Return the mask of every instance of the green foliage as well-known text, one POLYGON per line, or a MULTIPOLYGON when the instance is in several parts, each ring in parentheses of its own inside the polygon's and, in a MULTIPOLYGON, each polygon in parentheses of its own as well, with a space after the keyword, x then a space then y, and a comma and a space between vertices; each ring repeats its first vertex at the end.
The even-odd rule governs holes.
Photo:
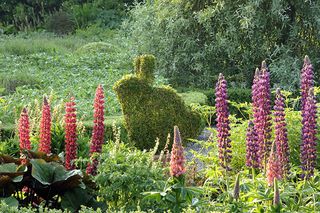
POLYGON ((22 150, 24 160, 14 158, 8 155, 0 154, 0 183, 1 197, 4 198, 13 197, 10 199, 16 199, 20 206, 26 206, 30 205, 36 208, 41 200, 45 200, 46 206, 50 203, 50 208, 59 208, 61 203, 63 208, 75 211, 82 205, 92 206, 95 201, 92 195, 88 194, 88 190, 82 181, 83 175, 80 170, 75 170, 67 171, 64 166, 60 164, 60 158, 55 155, 47 156, 45 153, 22 150), (75 202, 71 205, 69 202, 71 196, 75 198, 74 200, 82 201, 84 202, 75 202), (88 198, 86 200, 82 199, 86 197, 88 198), (26 188, 25 192, 21 193, 26 188))
POLYGON ((129 72, 124 69, 124 63, 118 52, 114 53, 107 52, 107 53, 88 54, 75 55, 71 53, 40 53, 16 56, 12 55, 0 55, 0 75, 3 76, 7 75, 12 77, 21 75, 32 76, 40 81, 41 87, 33 88, 36 86, 21 87, 17 87, 15 93, 1 97, 0 102, 0 119, 4 125, 13 124, 15 120, 19 115, 20 111, 23 106, 29 105, 31 109, 34 107, 33 100, 42 100, 44 94, 52 94, 53 98, 50 104, 54 106, 62 101, 67 100, 71 94, 75 96, 77 101, 77 108, 79 118, 83 117, 84 120, 91 120, 93 116, 92 106, 94 97, 94 92, 98 84, 103 83, 105 90, 107 114, 119 114, 121 109, 114 93, 111 88, 114 83, 121 78, 125 74, 129 72))
POLYGON ((185 184, 185 180, 183 176, 178 177, 180 178, 169 178, 167 182, 166 187, 163 191, 158 191, 144 192, 143 194, 145 195, 144 199, 156 201, 158 204, 155 210, 163 212, 169 210, 173 212, 180 213, 184 209, 190 206, 195 209, 199 201, 196 197, 200 195, 202 191, 198 188, 194 187, 187 187, 185 184))
POLYGON ((188 91, 190 92, 180 93, 179 94, 182 98, 184 101, 186 105, 190 106, 192 104, 198 104, 203 105, 207 103, 207 97, 204 93, 195 91, 188 91))
POLYGON ((149 83, 152 84, 154 80, 155 59, 156 58, 152 55, 142 55, 140 56, 135 58, 134 64, 136 76, 141 79, 144 80, 149 83))
MULTIPOLYGON (((0 7, 0 24, 8 25, 12 25, 12 31, 20 30, 28 30, 40 26, 45 18, 46 15, 50 13, 59 9, 63 0, 31 0, 27 1, 13 0, 2 0, 0 7)), ((10 33, 11 31, 6 31, 6 33, 10 33)))
POLYGON ((76 24, 72 16, 67 13, 63 11, 57 11, 50 15, 47 20, 46 27, 48 31, 53 32, 58 35, 65 35, 74 32, 76 25, 76 24))
POLYGON ((134 0, 93 0, 85 1, 68 0, 63 3, 63 8, 67 11, 74 16, 77 23, 78 28, 84 28, 95 24, 101 27, 106 28, 115 28, 119 26, 122 20, 125 16, 127 7, 133 4, 134 0))
POLYGON ((7 36, 3 35, 2 37, 0 34, 0 53, 7 55, 21 55, 25 56, 30 54, 41 53, 45 52, 50 54, 58 52, 59 53, 66 53, 71 52, 75 50, 86 42, 85 40, 75 36, 63 37, 58 37, 53 34, 47 33, 20 33, 14 36, 11 35, 7 36))
POLYGON ((307 53, 314 62, 315 70, 319 70, 319 61, 316 61, 319 44, 319 36, 320 26, 318 21, 320 12, 320 1, 264 1, 256 0, 252 1, 240 0, 236 2, 229 0, 220 1, 192 0, 158 0, 148 4, 138 4, 129 12, 130 18, 123 23, 123 30, 128 39, 132 41, 132 51, 136 54, 147 52, 155 55, 159 63, 158 71, 169 79, 172 85, 187 86, 193 85, 205 88, 212 88, 212 81, 221 71, 226 76, 231 77, 229 82, 234 81, 236 86, 251 84, 255 68, 260 65, 261 60, 266 59, 273 71, 271 70, 273 77, 282 76, 273 81, 290 89, 297 89, 297 71, 301 68, 303 55, 307 53))
MULTIPOLYGON (((234 102, 239 103, 243 103, 248 102, 246 103, 251 103, 251 89, 239 88, 228 88, 228 100, 234 102)), ((215 104, 215 90, 213 89, 209 90, 204 91, 204 93, 208 98, 208 104, 212 106, 216 105, 215 104)))
POLYGON ((137 210, 137 205, 140 205, 140 209, 152 208, 152 203, 143 201, 143 197, 141 193, 145 191, 156 190, 160 189, 163 184, 163 172, 161 167, 155 162, 153 162, 153 152, 143 152, 135 148, 131 148, 123 143, 122 144, 118 138, 114 142, 110 141, 103 147, 103 151, 99 158, 100 160, 100 165, 98 168, 98 173, 94 180, 99 187, 98 196, 107 204, 112 212, 122 209, 126 211, 133 210, 137 210))
POLYGON ((1 73, 0 76, 0 88, 3 88, 3 90, 0 94, 3 95, 14 93, 18 87, 32 88, 38 89, 40 86, 40 80, 35 77, 34 76, 23 73, 16 73, 12 75, 8 75, 7 73, 1 73))
POLYGON ((181 131, 182 136, 184 139, 197 137, 201 129, 201 120, 199 114, 186 107, 180 96, 170 87, 155 87, 149 84, 144 78, 140 78, 134 75, 128 75, 124 77, 114 85, 114 89, 121 104, 125 120, 125 126, 128 132, 129 139, 138 147, 141 149, 153 148, 156 137, 160 139, 159 149, 163 148, 166 140, 167 134, 171 133, 174 125, 178 125, 181 131))
POLYGON ((89 54, 107 53, 112 53, 116 52, 116 47, 115 47, 110 44, 103 42, 92 42, 80 47, 76 52, 82 54, 86 54, 91 53, 89 54))
MULTIPOLYGON (((2 0, 0 7, 0 30, 3 29, 4 33, 14 33, 18 31, 32 30, 42 28, 44 27, 46 20, 56 13, 69 13, 77 24, 77 28, 84 28, 91 25, 96 24, 104 28, 117 28, 125 16, 127 7, 133 4, 134 0, 90 0, 86 1, 70 0, 30 0, 26 1, 14 0, 2 0)), ((62 17, 55 17, 56 21, 58 19, 62 20, 62 17)), ((55 29, 60 28, 59 26, 55 24, 55 29)), ((68 18, 64 17, 63 20, 71 20, 68 18)), ((67 22, 64 21, 59 23, 65 24, 67 22)))

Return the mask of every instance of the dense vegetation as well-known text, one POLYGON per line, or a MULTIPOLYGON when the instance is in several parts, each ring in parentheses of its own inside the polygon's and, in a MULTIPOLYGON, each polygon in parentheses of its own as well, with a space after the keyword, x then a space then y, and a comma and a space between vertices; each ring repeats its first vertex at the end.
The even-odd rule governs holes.
POLYGON ((317 102, 320 94, 319 79, 320 3, 316 1, 285 0, 281 1, 256 0, 250 1, 212 0, 49 0, 2 0, 0 7, 0 212, 237 212, 318 212, 320 208, 320 179, 319 112, 317 102))

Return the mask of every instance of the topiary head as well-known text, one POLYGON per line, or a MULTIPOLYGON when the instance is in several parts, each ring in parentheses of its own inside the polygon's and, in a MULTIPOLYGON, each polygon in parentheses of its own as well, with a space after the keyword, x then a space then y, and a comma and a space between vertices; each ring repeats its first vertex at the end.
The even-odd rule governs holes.
POLYGON ((152 55, 140 55, 135 59, 134 64, 135 68, 135 72, 138 78, 146 80, 149 83, 153 83, 155 76, 154 78, 155 61, 155 57, 152 55))

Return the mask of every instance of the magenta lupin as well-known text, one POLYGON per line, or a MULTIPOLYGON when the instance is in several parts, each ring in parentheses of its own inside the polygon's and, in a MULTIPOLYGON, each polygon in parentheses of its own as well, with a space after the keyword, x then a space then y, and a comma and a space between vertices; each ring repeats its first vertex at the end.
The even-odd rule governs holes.
POLYGON ((271 102, 270 97, 271 99, 270 82, 270 74, 265 61, 263 61, 261 66, 261 70, 256 72, 253 88, 252 94, 253 106, 253 113, 255 129, 257 133, 258 137, 259 150, 258 151, 258 161, 261 168, 266 168, 267 161, 271 148, 271 125, 272 127, 271 120, 272 120, 271 115, 271 102))
POLYGON ((280 161, 283 174, 284 175, 288 172, 289 168, 289 149, 287 131, 287 126, 285 118, 285 112, 284 107, 285 109, 284 97, 279 88, 276 91, 276 97, 274 109, 274 113, 275 133, 275 142, 278 153, 279 161, 280 161))
POLYGON ((314 173, 314 169, 316 165, 316 159, 317 157, 316 152, 316 147, 317 145, 316 140, 317 126, 316 119, 317 117, 316 112, 317 114, 316 100, 314 94, 313 88, 312 87, 309 91, 304 108, 305 112, 303 115, 302 122, 302 138, 301 151, 300 155, 302 168, 304 172, 304 177, 308 178, 312 176, 314 173))
POLYGON ((256 132, 254 128, 254 125, 252 121, 249 121, 246 137, 246 166, 250 168, 258 168, 259 166, 258 157, 258 153, 259 147, 257 143, 258 141, 258 137, 256 132))
POLYGON ((302 117, 305 111, 305 107, 308 95, 310 88, 312 88, 314 84, 314 74, 313 67, 310 60, 308 56, 305 56, 304 61, 303 67, 301 71, 301 107, 302 117))
POLYGON ((227 83, 222 73, 220 73, 218 81, 216 85, 215 91, 216 99, 215 98, 216 103, 215 105, 216 109, 216 113, 217 119, 216 117, 217 125, 217 133, 218 131, 217 138, 220 164, 223 168, 227 170, 227 171, 231 169, 229 164, 230 164, 232 156, 231 153, 231 140, 229 139, 230 135, 229 130, 230 132, 229 119, 229 112, 227 100, 228 99, 227 90, 227 83))

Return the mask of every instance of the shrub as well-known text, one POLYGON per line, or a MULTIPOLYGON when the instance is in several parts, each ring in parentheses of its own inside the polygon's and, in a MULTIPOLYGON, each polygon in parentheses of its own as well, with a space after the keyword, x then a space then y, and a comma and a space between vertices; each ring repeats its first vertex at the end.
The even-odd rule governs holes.
MULTIPOLYGON (((150 75, 143 74, 135 75, 128 75, 124 77, 113 86, 120 102, 125 119, 125 126, 128 131, 128 135, 131 141, 135 143, 136 146, 142 149, 150 148, 154 146, 154 142, 157 137, 160 139, 160 143, 159 148, 162 149, 166 140, 167 134, 172 131, 174 125, 178 125, 180 127, 183 138, 192 138, 197 136, 201 127, 201 121, 200 116, 197 112, 192 112, 190 108, 186 107, 181 97, 170 86, 155 87, 151 85, 152 77, 149 78, 150 75)), ((148 66, 153 67, 154 57, 142 56, 140 61, 149 60, 145 63, 142 63, 136 66, 139 72, 151 72, 148 66)))
POLYGON ((74 32, 76 26, 75 21, 72 17, 72 16, 67 13, 63 11, 59 11, 54 13, 48 18, 46 25, 46 27, 48 31, 56 33, 58 35, 62 35, 69 34, 73 32, 74 32))
POLYGON ((3 88, 3 90, 0 94, 7 95, 5 94, 10 94, 15 92, 17 87, 26 86, 30 88, 39 88, 40 86, 40 81, 34 76, 29 74, 23 73, 18 73, 10 75, 6 74, 8 73, 2 73, 4 74, 0 74, 0 88, 3 88))
MULTIPOLYGON (((313 38, 317 38, 320 26, 317 21, 319 17, 319 1, 294 1, 285 0, 280 2, 268 1, 253 1, 239 0, 236 5, 233 1, 179 0, 158 0, 148 4, 137 4, 129 13, 130 18, 123 23, 123 31, 132 42, 132 51, 136 54, 143 52, 154 53, 159 62, 159 72, 169 79, 171 84, 175 86, 192 85, 205 88, 213 88, 212 78, 222 71, 224 75, 232 77, 237 85, 243 83, 250 85, 252 81, 254 66, 264 59, 274 68, 274 76, 282 76, 275 80, 275 84, 281 81, 287 89, 297 88, 297 79, 294 75, 298 70, 302 61, 297 59, 307 50, 311 58, 316 57, 319 45, 313 38), (303 45, 296 46, 302 42, 303 45), (305 21, 304 25, 301 20, 305 21), (295 18, 299 16, 301 19, 295 18)), ((319 62, 315 62, 315 70, 319 70, 319 62)), ((231 83, 231 79, 226 79, 231 83)))
POLYGON ((180 93, 179 94, 182 98, 184 101, 186 105, 197 104, 203 105, 207 103, 207 97, 204 93, 195 91, 188 91, 190 92, 180 93))
MULTIPOLYGON (((251 103, 251 89, 237 88, 228 88, 228 98, 230 102, 242 103, 247 102, 247 103, 251 103)), ((204 94, 207 96, 208 100, 208 105, 213 106, 215 105, 215 90, 213 89, 209 90, 204 91, 204 94)), ((239 111, 239 109, 232 104, 231 103, 229 107, 230 113, 230 114, 237 115, 237 117, 247 118, 247 114, 244 114, 239 111)))
POLYGON ((105 42, 90 42, 92 43, 85 44, 85 45, 80 47, 76 52, 80 54, 89 54, 106 53, 111 53, 115 52, 115 47, 112 45, 105 42))
POLYGON ((153 153, 143 152, 135 148, 131 148, 123 143, 110 141, 103 147, 103 151, 100 158, 100 164, 98 167, 98 173, 95 180, 99 188, 98 195, 109 207, 112 212, 122 209, 126 211, 131 210, 136 210, 139 204, 142 209, 148 208, 148 202, 142 200, 143 197, 142 192, 153 190, 159 190, 162 186, 164 177, 163 176, 162 168, 158 164, 153 162, 153 153))

